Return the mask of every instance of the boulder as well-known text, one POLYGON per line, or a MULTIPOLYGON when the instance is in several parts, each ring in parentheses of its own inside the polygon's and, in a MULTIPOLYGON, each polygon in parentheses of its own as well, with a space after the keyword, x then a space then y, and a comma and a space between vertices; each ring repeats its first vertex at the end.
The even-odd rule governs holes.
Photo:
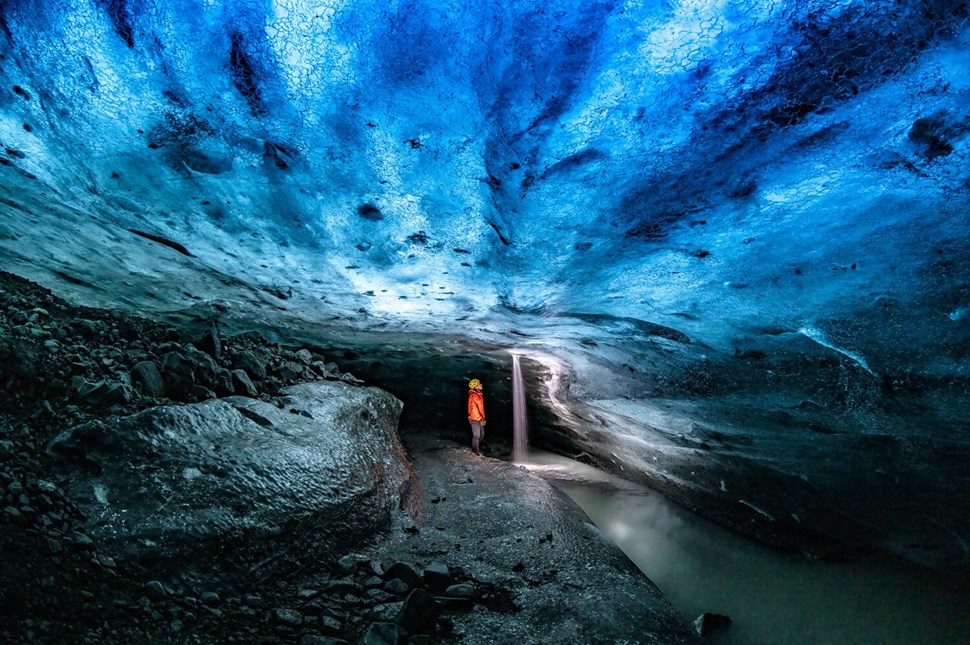
POLYGON ((131 372, 132 382, 144 395, 155 397, 164 395, 165 391, 165 384, 158 366, 153 361, 141 361, 134 365, 131 372))
POLYGON ((385 571, 384 576, 385 580, 392 580, 397 579, 406 584, 408 589, 414 588, 420 586, 422 581, 421 577, 409 564, 399 562, 394 564, 385 571))
MULTIPOLYGON (((185 351, 192 363, 192 367, 196 383, 215 391, 225 390, 226 384, 231 388, 231 378, 228 371, 220 367, 209 354, 198 349, 190 344, 185 344, 185 351)), ((226 391, 225 394, 231 394, 231 391, 226 391)))
POLYGON ((474 585, 468 582, 452 585, 446 588, 445 593, 446 597, 465 599, 474 599, 476 595, 476 589, 474 585))
POLYGON ((233 354, 232 363, 235 368, 244 370, 251 378, 257 381, 261 381, 265 379, 267 375, 266 367, 267 359, 263 354, 251 351, 243 351, 233 354))
POLYGON ((128 553, 147 569, 169 577, 184 567, 216 568, 215 554, 233 551, 232 567, 222 562, 215 574, 267 575, 275 562, 284 567, 327 551, 341 551, 386 525, 411 483, 405 452, 396 431, 401 402, 377 388, 357 388, 338 382, 320 381, 282 389, 280 404, 237 396, 181 406, 158 406, 130 416, 93 421, 64 431, 49 443, 49 452, 60 457, 60 475, 71 482, 68 492, 88 518, 84 528, 109 555, 128 553), (265 558, 271 551, 287 557, 265 558))
POLYGON ((285 361, 279 370, 283 378, 289 381, 295 381, 304 377, 305 368, 299 363, 292 361, 285 361))
POLYGON ((213 383, 214 389, 219 396, 228 396, 235 393, 234 380, 230 371, 224 368, 218 368, 213 375, 213 383))
POLYGON ((161 369, 168 396, 177 400, 191 400, 196 401, 207 398, 207 394, 197 388, 203 388, 218 395, 226 396, 234 393, 233 379, 229 370, 220 367, 211 356, 187 343, 181 351, 171 351, 164 355, 161 369))
POLYGON ((251 397, 258 397, 258 391, 245 371, 241 369, 235 369, 230 372, 235 393, 251 397))
POLYGON ((91 339, 96 338, 104 329, 104 322, 82 319, 76 319, 71 324, 71 328, 78 333, 86 338, 91 339))
POLYGON ((171 398, 181 401, 190 395, 195 384, 194 371, 194 365, 190 357, 182 351, 172 351, 165 354, 162 358, 161 371, 165 387, 165 394, 171 398))
POLYGON ((432 562, 424 569, 423 578, 428 588, 435 592, 441 592, 454 583, 446 563, 437 560, 432 562))
POLYGON ((222 339, 216 322, 213 320, 210 325, 210 327, 204 335, 197 342, 199 348, 208 354, 213 358, 217 360, 222 360, 222 339))
POLYGON ((349 555, 345 555, 339 559, 336 565, 336 570, 339 575, 349 576, 356 572, 357 564, 357 559, 349 555))
POLYGON ((162 600, 166 598, 168 594, 167 590, 161 582, 157 580, 152 580, 145 584, 145 592, 148 597, 153 600, 162 600))
POLYGON ((415 589, 407 597, 394 622, 402 627, 410 634, 430 634, 434 629, 436 621, 440 613, 440 609, 432 595, 423 589, 415 589))
POLYGON ((200 595, 200 599, 204 605, 213 608, 219 607, 221 604, 221 599, 217 592, 211 591, 205 591, 200 595))
POLYGON ((287 608, 278 608, 274 610, 274 617, 278 623, 295 627, 299 626, 303 624, 304 619, 301 613, 295 610, 287 608))
POLYGON ((103 380, 93 384, 80 376, 75 376, 72 381, 72 385, 83 400, 91 405, 100 406, 107 406, 131 402, 132 396, 131 388, 122 383, 103 380))

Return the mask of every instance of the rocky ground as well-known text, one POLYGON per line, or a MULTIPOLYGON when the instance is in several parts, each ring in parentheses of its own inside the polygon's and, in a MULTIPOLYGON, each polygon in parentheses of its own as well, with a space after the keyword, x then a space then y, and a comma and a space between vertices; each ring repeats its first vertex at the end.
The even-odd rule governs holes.
POLYGON ((559 489, 523 468, 488 455, 478 456, 452 440, 429 433, 408 435, 408 448, 421 485, 415 502, 414 526, 404 526, 363 553, 365 558, 383 560, 399 558, 424 564, 426 580, 430 570, 458 572, 464 590, 448 589, 445 595, 467 597, 465 603, 448 598, 441 605, 459 610, 448 615, 450 628, 465 643, 554 643, 558 644, 617 643, 692 643, 700 641, 657 588, 559 489))
MULTIPOLYGON (((75 496, 79 477, 66 470, 49 447, 72 429, 110 424, 122 429, 132 420, 180 405, 191 407, 212 399, 231 403, 260 425, 271 424, 272 411, 291 399, 295 384, 330 381, 359 383, 311 347, 282 347, 254 334, 226 337, 212 320, 203 335, 118 312, 72 306, 36 284, 0 272, 0 499, 0 612, 7 617, 0 628, 2 642, 97 642, 392 643, 509 641, 556 642, 690 642, 692 636, 657 590, 560 495, 536 479, 522 484, 515 468, 452 446, 414 446, 417 489, 404 496, 399 516, 385 533, 359 543, 352 553, 303 541, 300 554, 266 553, 275 562, 270 576, 257 571, 230 579, 212 574, 219 566, 152 569, 97 531, 87 504, 75 496), (528 492, 518 507, 514 492, 528 492)), ((97 474, 102 466, 85 462, 97 474)))

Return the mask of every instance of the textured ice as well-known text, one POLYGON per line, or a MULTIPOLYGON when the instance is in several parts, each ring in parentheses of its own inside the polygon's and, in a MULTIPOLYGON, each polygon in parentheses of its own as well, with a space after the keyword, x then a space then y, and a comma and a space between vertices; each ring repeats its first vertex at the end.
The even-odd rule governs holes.
MULTIPOLYGON (((967 1, 753 0, 439 2, 424 0, 338 2, 213 0, 14 0, 0 4, 0 265, 86 301, 161 313, 190 307, 257 318, 288 317, 327 334, 374 332, 381 341, 415 350, 424 334, 446 334, 433 351, 460 353, 480 341, 543 356, 557 380, 547 403, 564 420, 572 417, 554 402, 692 398, 685 422, 751 407, 746 423, 774 457, 785 462, 787 435, 774 429, 814 424, 813 437, 886 435, 931 442, 899 449, 914 456, 966 450, 969 326, 970 238, 970 74, 967 1)), ((966 475, 939 472, 954 490, 966 475)), ((937 456, 914 469, 940 472, 937 456)), ((851 490, 852 469, 846 464, 838 477, 851 490)), ((575 433, 595 411, 570 420, 575 433)))

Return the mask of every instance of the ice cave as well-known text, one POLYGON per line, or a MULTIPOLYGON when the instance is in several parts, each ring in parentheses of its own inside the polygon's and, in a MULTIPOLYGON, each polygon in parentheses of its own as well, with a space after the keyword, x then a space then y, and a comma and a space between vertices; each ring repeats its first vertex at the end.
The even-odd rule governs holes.
POLYGON ((788 643, 966 643, 970 626, 970 1, 955 0, 1 0, 0 5, 0 580, 0 641, 54 643, 788 643), (484 383, 484 454, 473 453, 467 406, 471 379, 484 383), (514 419, 528 425, 529 457, 512 459, 514 419))

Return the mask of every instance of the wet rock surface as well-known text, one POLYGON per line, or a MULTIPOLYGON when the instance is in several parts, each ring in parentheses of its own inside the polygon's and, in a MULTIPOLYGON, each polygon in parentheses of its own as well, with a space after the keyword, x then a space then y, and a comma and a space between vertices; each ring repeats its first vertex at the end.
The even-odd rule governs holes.
POLYGON ((314 548, 329 552, 351 539, 365 537, 381 528, 409 485, 406 458, 396 432, 401 403, 382 390, 323 381, 286 387, 269 402, 236 396, 180 406, 157 406, 134 415, 90 422, 64 431, 50 442, 49 451, 61 457, 62 475, 70 481, 69 490, 89 518, 85 528, 115 555, 125 554, 153 572, 173 572, 190 565, 196 571, 211 563, 211 576, 228 576, 235 569, 264 576, 272 570, 263 559, 268 548, 298 556, 311 538, 314 548))

